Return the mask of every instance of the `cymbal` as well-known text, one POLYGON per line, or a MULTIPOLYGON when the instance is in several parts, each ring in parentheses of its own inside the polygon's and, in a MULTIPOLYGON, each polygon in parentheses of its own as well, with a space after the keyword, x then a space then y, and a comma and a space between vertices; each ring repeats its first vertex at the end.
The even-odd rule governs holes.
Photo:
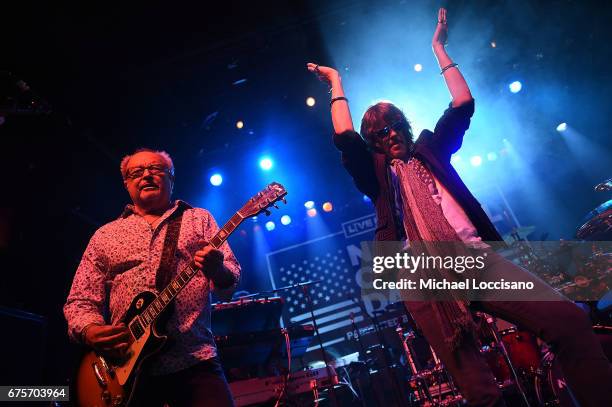
POLYGON ((577 238, 586 240, 595 241, 612 240, 612 200, 607 201, 588 213, 583 220, 583 225, 579 227, 576 233, 577 238))
POLYGON ((594 187, 594 190, 598 192, 608 191, 612 191, 612 178, 610 178, 598 184, 594 187))

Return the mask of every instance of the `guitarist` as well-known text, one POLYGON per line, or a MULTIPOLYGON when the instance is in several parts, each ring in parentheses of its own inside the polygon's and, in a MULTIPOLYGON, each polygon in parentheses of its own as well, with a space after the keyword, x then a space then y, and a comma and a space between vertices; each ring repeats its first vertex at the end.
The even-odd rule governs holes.
POLYGON ((147 376, 139 381, 135 405, 152 406, 163 406, 165 402, 171 406, 233 406, 233 400, 219 361, 210 326, 211 315, 210 294, 213 289, 228 293, 237 285, 240 275, 240 266, 227 243, 223 244, 219 251, 206 243, 219 228, 208 210, 192 207, 183 201, 171 199, 175 178, 172 160, 166 152, 147 149, 140 149, 122 160, 120 168, 124 183, 132 201, 125 209, 119 218, 100 227, 91 238, 76 272, 64 309, 69 335, 73 341, 84 344, 109 357, 122 357, 128 348, 131 336, 123 319, 134 297, 142 291, 160 291, 171 280, 170 276, 193 260, 200 271, 176 298, 166 324, 169 343, 146 363, 147 376), (164 251, 173 252, 175 256, 163 256, 164 251), (177 217, 179 226, 169 227, 177 217), (173 233, 178 239, 165 239, 173 233))

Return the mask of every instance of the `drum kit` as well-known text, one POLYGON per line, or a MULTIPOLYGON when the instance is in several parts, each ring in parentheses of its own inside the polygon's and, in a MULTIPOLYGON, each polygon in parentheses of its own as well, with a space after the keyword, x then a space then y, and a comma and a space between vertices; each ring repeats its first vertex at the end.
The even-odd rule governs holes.
MULTIPOLYGON (((567 385, 558 361, 548 347, 533 334, 487 314, 478 312, 474 316, 478 326, 478 340, 481 354, 494 375, 497 384, 503 393, 508 405, 548 407, 572 407, 578 405, 567 385)), ((573 275, 560 272, 551 259, 560 257, 556 253, 545 255, 537 254, 531 246, 524 244, 526 235, 533 233, 533 228, 525 227, 508 235, 510 245, 518 250, 522 265, 530 269, 536 268, 538 273, 557 289, 567 294, 588 287, 600 300, 582 304, 586 310, 597 314, 593 321, 596 334, 605 335, 612 340, 612 328, 610 318, 612 311, 612 284, 611 280, 612 254, 594 249, 584 259, 573 275)), ((462 405, 464 400, 449 375, 431 347, 421 345, 424 340, 418 333, 417 328, 409 317, 410 324, 398 324, 395 330, 401 342, 403 354, 402 363, 409 372, 409 381, 415 405, 424 406, 447 406, 462 405)), ((575 234, 578 239, 589 242, 612 241, 612 199, 588 213, 575 234)), ((596 191, 612 191, 612 178, 594 187, 596 191)), ((565 250, 562 243, 558 250, 565 250)), ((398 309, 397 305, 392 305, 392 309, 398 309)))

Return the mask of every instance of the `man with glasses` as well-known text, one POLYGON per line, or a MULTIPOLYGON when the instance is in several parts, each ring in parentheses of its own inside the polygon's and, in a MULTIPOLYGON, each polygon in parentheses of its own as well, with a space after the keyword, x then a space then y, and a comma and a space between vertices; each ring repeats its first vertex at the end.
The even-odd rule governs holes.
POLYGON ((125 209, 119 218, 99 228, 90 240, 76 273, 64 310, 71 340, 84 344, 107 356, 121 357, 129 347, 130 335, 123 318, 134 297, 142 291, 158 291, 164 288, 176 272, 181 270, 192 260, 200 270, 176 297, 166 327, 170 341, 163 350, 152 358, 147 366, 148 375, 137 394, 137 406, 161 406, 167 403, 171 406, 233 406, 233 401, 219 362, 210 326, 210 294, 212 290, 231 290, 238 284, 241 268, 226 242, 218 251, 207 243, 219 229, 212 215, 204 209, 192 207, 183 201, 171 199, 175 179, 173 161, 166 152, 141 149, 123 159, 120 167, 124 185, 132 201, 125 209), (168 247, 174 247, 174 256, 163 256, 168 247), (167 236, 177 236, 174 242, 165 241, 167 236))
MULTIPOLYGON (((451 155, 459 149, 474 112, 474 100, 457 64, 452 62, 445 49, 447 34, 446 9, 440 9, 432 47, 452 99, 450 106, 438 121, 433 132, 424 129, 415 143, 410 124, 399 108, 388 102, 377 103, 366 110, 361 123, 361 136, 354 131, 348 101, 344 93, 339 73, 335 69, 310 63, 306 67, 331 87, 331 112, 334 131, 334 143, 341 152, 342 163, 352 177, 358 189, 371 199, 377 211, 376 241, 445 242, 463 242, 466 247, 487 249, 486 241, 501 241, 501 237, 477 201, 472 195, 450 163, 451 155)), ((471 306, 503 318, 535 333, 552 346, 576 397, 582 406, 612 405, 612 370, 594 334, 586 315, 574 304, 557 294, 549 287, 540 285, 544 295, 555 300, 538 302, 520 301, 490 301, 472 302, 471 306)), ((426 302, 407 301, 406 305, 426 337, 452 376, 470 406, 505 406, 501 392, 474 338, 470 311, 462 301, 426 302)), ((489 258, 487 271, 492 275, 505 274, 518 279, 533 280, 533 275, 493 253, 489 258)))

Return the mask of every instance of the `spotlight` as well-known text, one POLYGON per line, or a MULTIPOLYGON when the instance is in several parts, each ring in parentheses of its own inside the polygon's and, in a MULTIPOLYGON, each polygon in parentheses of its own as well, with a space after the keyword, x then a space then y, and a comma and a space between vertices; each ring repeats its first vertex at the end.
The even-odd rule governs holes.
POLYGON ((275 229, 275 223, 272 221, 268 221, 267 223, 266 221, 265 228, 269 231, 271 231, 275 229))
POLYGON ((482 158, 479 156, 474 156, 470 158, 470 163, 475 167, 480 166, 482 163, 482 158))
POLYGON ((313 107, 315 105, 316 101, 313 97, 308 97, 306 100, 306 105, 310 107, 313 107))
POLYGON ((370 198, 366 195, 364 194, 362 197, 363 201, 367 203, 368 203, 372 202, 370 198))
POLYGON ((317 210, 315 208, 311 208, 307 210, 307 215, 310 217, 315 217, 317 214, 317 210))
POLYGON ((559 132, 563 132, 567 130, 567 123, 563 122, 556 127, 556 130, 559 132))
POLYGON ((306 209, 310 209, 314 207, 315 204, 314 201, 311 200, 306 202, 305 201, 304 205, 306 209))
POLYGON ((489 152, 487 155, 487 159, 490 161, 495 161, 498 157, 496 153, 494 152, 489 152))
POLYGON ((414 66, 414 70, 417 72, 421 72, 423 67, 422 66, 421 64, 415 64, 414 66))
POLYGON ((323 210, 326 212, 331 212, 333 210, 333 206, 331 202, 325 202, 322 206, 323 210))
POLYGON ((238 129, 242 129, 244 126, 244 125, 243 121, 240 121, 240 120, 236 122, 236 126, 238 129))
POLYGON ((219 186, 222 184, 223 180, 222 176, 220 174, 216 173, 210 177, 210 183, 214 186, 219 186))
POLYGON ((289 225, 291 223, 291 219, 289 215, 283 215, 280 220, 283 225, 289 225))
POLYGON ((490 45, 492 48, 496 48, 496 43, 495 41, 491 41, 490 45))
POLYGON ((273 166, 273 161, 268 157, 264 157, 260 159, 259 164, 262 170, 266 171, 270 170, 273 166))
POLYGON ((509 86, 510 91, 513 93, 518 93, 522 88, 522 83, 519 81, 513 81, 509 86))

